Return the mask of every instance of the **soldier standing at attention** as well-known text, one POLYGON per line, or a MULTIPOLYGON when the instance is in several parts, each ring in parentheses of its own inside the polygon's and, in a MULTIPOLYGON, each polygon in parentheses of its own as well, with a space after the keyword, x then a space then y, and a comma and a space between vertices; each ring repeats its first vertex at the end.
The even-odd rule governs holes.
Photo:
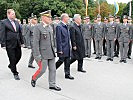
MULTIPOLYGON (((115 40, 114 51, 114 57, 119 57, 119 44, 118 39, 115 40)), ((115 19, 116 24, 119 25, 120 23, 120 17, 118 16, 116 16, 115 19)))
POLYGON ((54 47, 53 38, 53 30, 50 24, 52 23, 51 16, 51 11, 49 10, 41 13, 40 12, 41 18, 41 20, 42 22, 36 25, 33 32, 34 35, 33 40, 33 54, 37 63, 39 67, 39 68, 36 72, 32 77, 31 84, 34 88, 35 87, 37 79, 41 77, 45 72, 47 68, 48 65, 49 73, 49 89, 54 89, 52 90, 60 91, 61 89, 61 88, 56 86, 56 74, 55 57, 54 47))
POLYGON ((123 17, 123 23, 118 26, 117 33, 117 37, 119 42, 120 48, 120 55, 121 59, 120 62, 122 62, 127 63, 126 59, 127 57, 128 49, 132 34, 130 25, 127 23, 127 17, 125 14, 123 17))
POLYGON ((95 40, 96 50, 96 55, 95 59, 99 59, 100 60, 102 56, 102 47, 104 35, 105 28, 105 24, 101 22, 101 16, 99 15, 97 15, 97 21, 98 21, 95 25, 94 23, 94 27, 93 36, 95 40))
MULTIPOLYGON (((92 31, 94 35, 94 26, 97 22, 97 18, 94 18, 94 22, 92 26, 92 31)), ((94 37, 92 38, 93 42, 94 53, 92 54, 96 54, 96 50, 94 37)))
POLYGON ((33 32, 34 28, 37 23, 37 19, 36 15, 33 15, 31 18, 31 23, 28 27, 28 33, 30 36, 30 41, 31 49, 31 53, 28 66, 30 68, 36 68, 32 65, 34 60, 33 52, 32 48, 33 50, 33 32))
MULTIPOLYGON (((127 55, 128 59, 131 59, 132 47, 132 41, 130 41, 129 46, 128 54, 127 55)), ((129 15, 128 20, 128 24, 132 26, 133 24, 132 23, 132 19, 129 15)))
POLYGON ((90 58, 91 54, 91 46, 92 32, 92 24, 90 22, 90 18, 88 15, 86 18, 86 24, 83 24, 83 33, 84 37, 85 49, 85 53, 86 57, 90 58))
POLYGON ((107 43, 107 59, 105 60, 110 61, 108 60, 113 61, 113 60, 114 54, 113 56, 114 48, 114 43, 116 39, 116 34, 117 36, 116 31, 117 24, 114 22, 114 17, 111 15, 109 15, 109 22, 106 26, 106 34, 105 35, 107 43))
MULTIPOLYGON (((105 37, 104 36, 103 43, 103 55, 106 56, 107 54, 107 42, 105 37)), ((104 23, 106 27, 108 23, 108 18, 106 17, 104 17, 104 23)))

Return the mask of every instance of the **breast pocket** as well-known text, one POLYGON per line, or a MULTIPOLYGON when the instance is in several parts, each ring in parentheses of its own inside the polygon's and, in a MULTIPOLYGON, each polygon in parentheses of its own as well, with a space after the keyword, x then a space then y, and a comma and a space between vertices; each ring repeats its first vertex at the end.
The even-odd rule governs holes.
POLYGON ((47 31, 43 31, 42 34, 43 38, 46 39, 48 38, 48 32, 47 31))

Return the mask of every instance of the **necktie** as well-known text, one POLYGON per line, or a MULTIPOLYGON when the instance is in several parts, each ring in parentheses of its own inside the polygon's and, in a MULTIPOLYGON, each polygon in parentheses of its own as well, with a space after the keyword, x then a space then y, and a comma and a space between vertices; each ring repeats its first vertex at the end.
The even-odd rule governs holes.
POLYGON ((11 21, 11 23, 15 31, 16 31, 16 26, 14 22, 15 21, 11 21))

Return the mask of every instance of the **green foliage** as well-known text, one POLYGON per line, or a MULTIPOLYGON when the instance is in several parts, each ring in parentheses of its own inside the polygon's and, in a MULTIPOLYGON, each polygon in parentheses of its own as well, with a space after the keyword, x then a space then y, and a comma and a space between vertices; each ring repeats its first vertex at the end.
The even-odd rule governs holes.
MULTIPOLYGON (((73 17, 73 15, 78 13, 82 15, 83 16, 85 16, 86 8, 84 4, 83 5, 83 0, 0 0, 0 19, 2 19, 6 18, 6 10, 9 8, 13 8, 15 10, 17 18, 24 19, 26 19, 30 17, 32 12, 33 13, 38 17, 40 16, 39 13, 50 9, 52 12, 52 17, 53 15, 57 15, 59 16, 63 13, 67 13, 71 16, 69 17, 73 17)), ((104 17, 108 15, 109 13, 114 14, 114 5, 109 4, 108 5, 106 0, 100 0, 101 9, 101 13, 102 17, 104 17)), ((88 14, 92 20, 97 14, 99 12, 97 11, 98 7, 98 2, 93 0, 87 0, 89 1, 88 8, 88 14)), ((128 5, 120 3, 120 10, 118 14, 119 15, 126 14, 124 13, 128 12, 129 4, 128 5), (123 8, 125 9, 123 13, 123 8)))
MULTIPOLYGON (((123 10, 122 16, 125 15, 129 15, 129 11, 130 7, 129 8, 130 4, 130 3, 128 3, 123 10)), ((133 18, 133 0, 132 0, 131 4, 132 6, 132 13, 131 17, 133 18)))

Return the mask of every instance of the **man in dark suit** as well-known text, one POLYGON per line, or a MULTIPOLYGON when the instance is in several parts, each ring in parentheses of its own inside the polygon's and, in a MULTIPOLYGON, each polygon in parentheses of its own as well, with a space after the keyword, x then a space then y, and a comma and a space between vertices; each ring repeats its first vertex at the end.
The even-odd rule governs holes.
POLYGON ((2 41, 2 34, 1 29, 2 25, 1 27, 2 24, 2 21, 0 19, 0 45, 2 41))
POLYGON ((8 18, 2 21, 2 30, 1 30, 3 34, 2 44, 5 44, 6 49, 7 53, 10 63, 8 67, 10 68, 12 73, 13 73, 15 80, 20 80, 20 78, 19 78, 16 66, 19 61, 21 57, 21 46, 23 43, 23 41, 21 29, 19 24, 18 21, 15 21, 15 13, 13 9, 8 9, 7 12, 7 16, 8 18))
POLYGON ((57 50, 57 54, 59 58, 59 59, 56 63, 56 69, 58 69, 64 61, 65 78, 67 79, 71 79, 72 80, 75 78, 71 76, 70 73, 70 35, 69 30, 67 25, 69 18, 68 14, 65 13, 61 15, 61 20, 60 24, 57 25, 56 30, 56 34, 57 50))
POLYGON ((74 21, 73 25, 70 27, 70 34, 71 38, 72 50, 72 55, 70 63, 71 64, 77 60, 78 62, 78 69, 76 69, 80 72, 81 72, 85 73, 87 71, 83 70, 83 59, 85 56, 85 47, 84 43, 83 34, 81 23, 81 16, 79 14, 75 14, 73 19, 74 21))

